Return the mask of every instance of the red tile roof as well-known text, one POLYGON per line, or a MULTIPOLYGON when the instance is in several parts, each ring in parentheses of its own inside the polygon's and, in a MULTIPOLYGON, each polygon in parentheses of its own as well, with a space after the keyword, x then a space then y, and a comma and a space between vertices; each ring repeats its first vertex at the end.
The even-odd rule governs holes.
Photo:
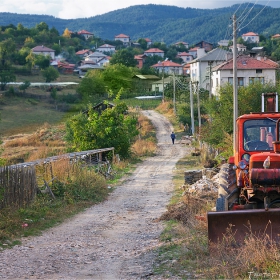
POLYGON ((248 33, 241 35, 244 36, 257 36, 259 35, 253 32, 248 32, 248 33))
POLYGON ((180 53, 176 56, 192 56, 192 55, 186 52, 181 52, 183 53, 180 53))
POLYGON ((87 53, 91 50, 88 49, 84 49, 86 50, 81 50, 76 52, 76 55, 82 55, 87 53))
POLYGON ((116 35, 115 38, 128 38, 130 37, 124 34, 118 34, 120 35, 116 35))
POLYGON ((163 61, 161 62, 160 62, 156 64, 152 65, 152 67, 181 67, 183 66, 177 63, 175 63, 171 61, 163 61))
POLYGON ((274 34, 276 35, 272 36, 272 38, 280 38, 280 34, 274 34))
POLYGON ((82 35, 83 34, 87 34, 92 35, 94 34, 90 32, 85 30, 82 30, 77 33, 80 34, 82 35))
POLYGON ((145 51, 144 53, 163 53, 165 52, 157 48, 152 48, 150 49, 145 51))
MULTIPOLYGON (((237 69, 248 69, 246 70, 253 69, 274 69, 276 68, 280 66, 276 63, 268 59, 265 60, 253 58, 254 57, 244 56, 241 56, 237 57, 237 69)), ((229 70, 233 69, 233 59, 230 60, 215 67, 217 71, 218 70, 229 70)))
POLYGON ((145 38, 145 41, 148 42, 152 42, 152 40, 148 38, 145 38))

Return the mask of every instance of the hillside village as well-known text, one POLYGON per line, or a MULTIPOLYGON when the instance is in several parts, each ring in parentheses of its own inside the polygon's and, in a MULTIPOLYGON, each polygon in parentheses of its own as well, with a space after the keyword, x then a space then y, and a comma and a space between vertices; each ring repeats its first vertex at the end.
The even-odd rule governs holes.
MULTIPOLYGON (((210 94, 217 95, 218 87, 224 84, 233 82, 233 48, 229 40, 222 40, 215 44, 204 41, 199 42, 193 46, 190 47, 187 42, 177 42, 174 45, 182 50, 177 52, 176 57, 179 62, 175 62, 168 58, 165 52, 158 47, 153 47, 153 41, 149 38, 145 38, 146 48, 143 52, 133 56, 137 63, 136 66, 140 69, 144 66, 148 57, 157 58, 158 62, 150 66, 156 74, 158 79, 155 80, 155 75, 138 75, 139 79, 150 80, 150 85, 147 91, 158 92, 162 92, 164 87, 170 82, 170 79, 164 79, 164 76, 176 75, 189 77, 190 81, 199 85, 199 87, 209 91, 210 94)), ((260 37, 257 33, 249 32, 241 35, 241 41, 254 46, 249 50, 245 44, 237 44, 238 59, 237 66, 238 86, 246 86, 256 81, 263 83, 271 83, 275 86, 276 80, 276 71, 279 67, 278 63, 268 58, 265 54, 263 47, 259 47, 260 37)), ((52 66, 62 69, 64 73, 73 73, 75 70, 82 78, 88 70, 102 69, 109 64, 112 57, 115 54, 122 48, 130 48, 141 49, 141 43, 132 41, 129 35, 123 34, 117 34, 113 40, 122 46, 118 48, 114 45, 106 43, 91 49, 82 49, 76 52, 76 56, 80 58, 78 65, 62 62, 54 57, 54 50, 43 46, 38 46, 32 49, 34 53, 48 55, 52 58, 52 66)), ((76 33, 84 37, 85 40, 89 40, 95 35, 87 30, 82 30, 76 33)), ((273 35, 271 40, 279 40, 280 34, 273 35)), ((69 34, 74 34, 70 30, 69 34)))

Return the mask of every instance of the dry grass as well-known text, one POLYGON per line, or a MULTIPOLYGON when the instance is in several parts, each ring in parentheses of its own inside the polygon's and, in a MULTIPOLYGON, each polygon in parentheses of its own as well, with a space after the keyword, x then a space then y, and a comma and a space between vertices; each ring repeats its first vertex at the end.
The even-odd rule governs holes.
POLYGON ((7 164, 12 164, 24 161, 26 162, 48 157, 50 156, 63 154, 66 150, 66 145, 64 139, 64 125, 55 126, 51 126, 45 123, 44 126, 33 133, 29 134, 20 134, 11 136, 3 139, 3 145, 2 143, 3 152, 1 156, 3 159, 7 160, 7 164))
POLYGON ((149 119, 143 115, 139 115, 138 120, 139 126, 140 128, 139 133, 139 137, 134 143, 132 146, 132 151, 135 155, 139 157, 146 156, 150 156, 154 154, 156 150, 157 147, 156 142, 155 131, 149 119))

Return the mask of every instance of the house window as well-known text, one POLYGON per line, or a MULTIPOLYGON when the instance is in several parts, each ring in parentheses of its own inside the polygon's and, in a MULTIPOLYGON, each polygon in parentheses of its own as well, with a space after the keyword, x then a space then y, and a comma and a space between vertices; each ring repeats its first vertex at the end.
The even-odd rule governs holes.
POLYGON ((249 84, 253 84, 258 82, 262 84, 264 84, 264 77, 250 77, 249 80, 249 84))
POLYGON ((262 69, 256 69, 256 73, 262 73, 262 69))
POLYGON ((233 78, 231 77, 228 78, 228 83, 232 85, 233 85, 233 78))
POLYGON ((242 77, 238 77, 238 86, 244 86, 244 78, 242 77))

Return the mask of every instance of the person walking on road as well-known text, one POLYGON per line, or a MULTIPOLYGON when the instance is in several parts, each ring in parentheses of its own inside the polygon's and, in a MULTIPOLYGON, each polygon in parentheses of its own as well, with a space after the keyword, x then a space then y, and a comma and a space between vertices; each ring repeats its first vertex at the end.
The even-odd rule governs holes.
POLYGON ((172 132, 170 136, 171 136, 172 142, 173 145, 176 137, 176 136, 174 132, 172 132))

